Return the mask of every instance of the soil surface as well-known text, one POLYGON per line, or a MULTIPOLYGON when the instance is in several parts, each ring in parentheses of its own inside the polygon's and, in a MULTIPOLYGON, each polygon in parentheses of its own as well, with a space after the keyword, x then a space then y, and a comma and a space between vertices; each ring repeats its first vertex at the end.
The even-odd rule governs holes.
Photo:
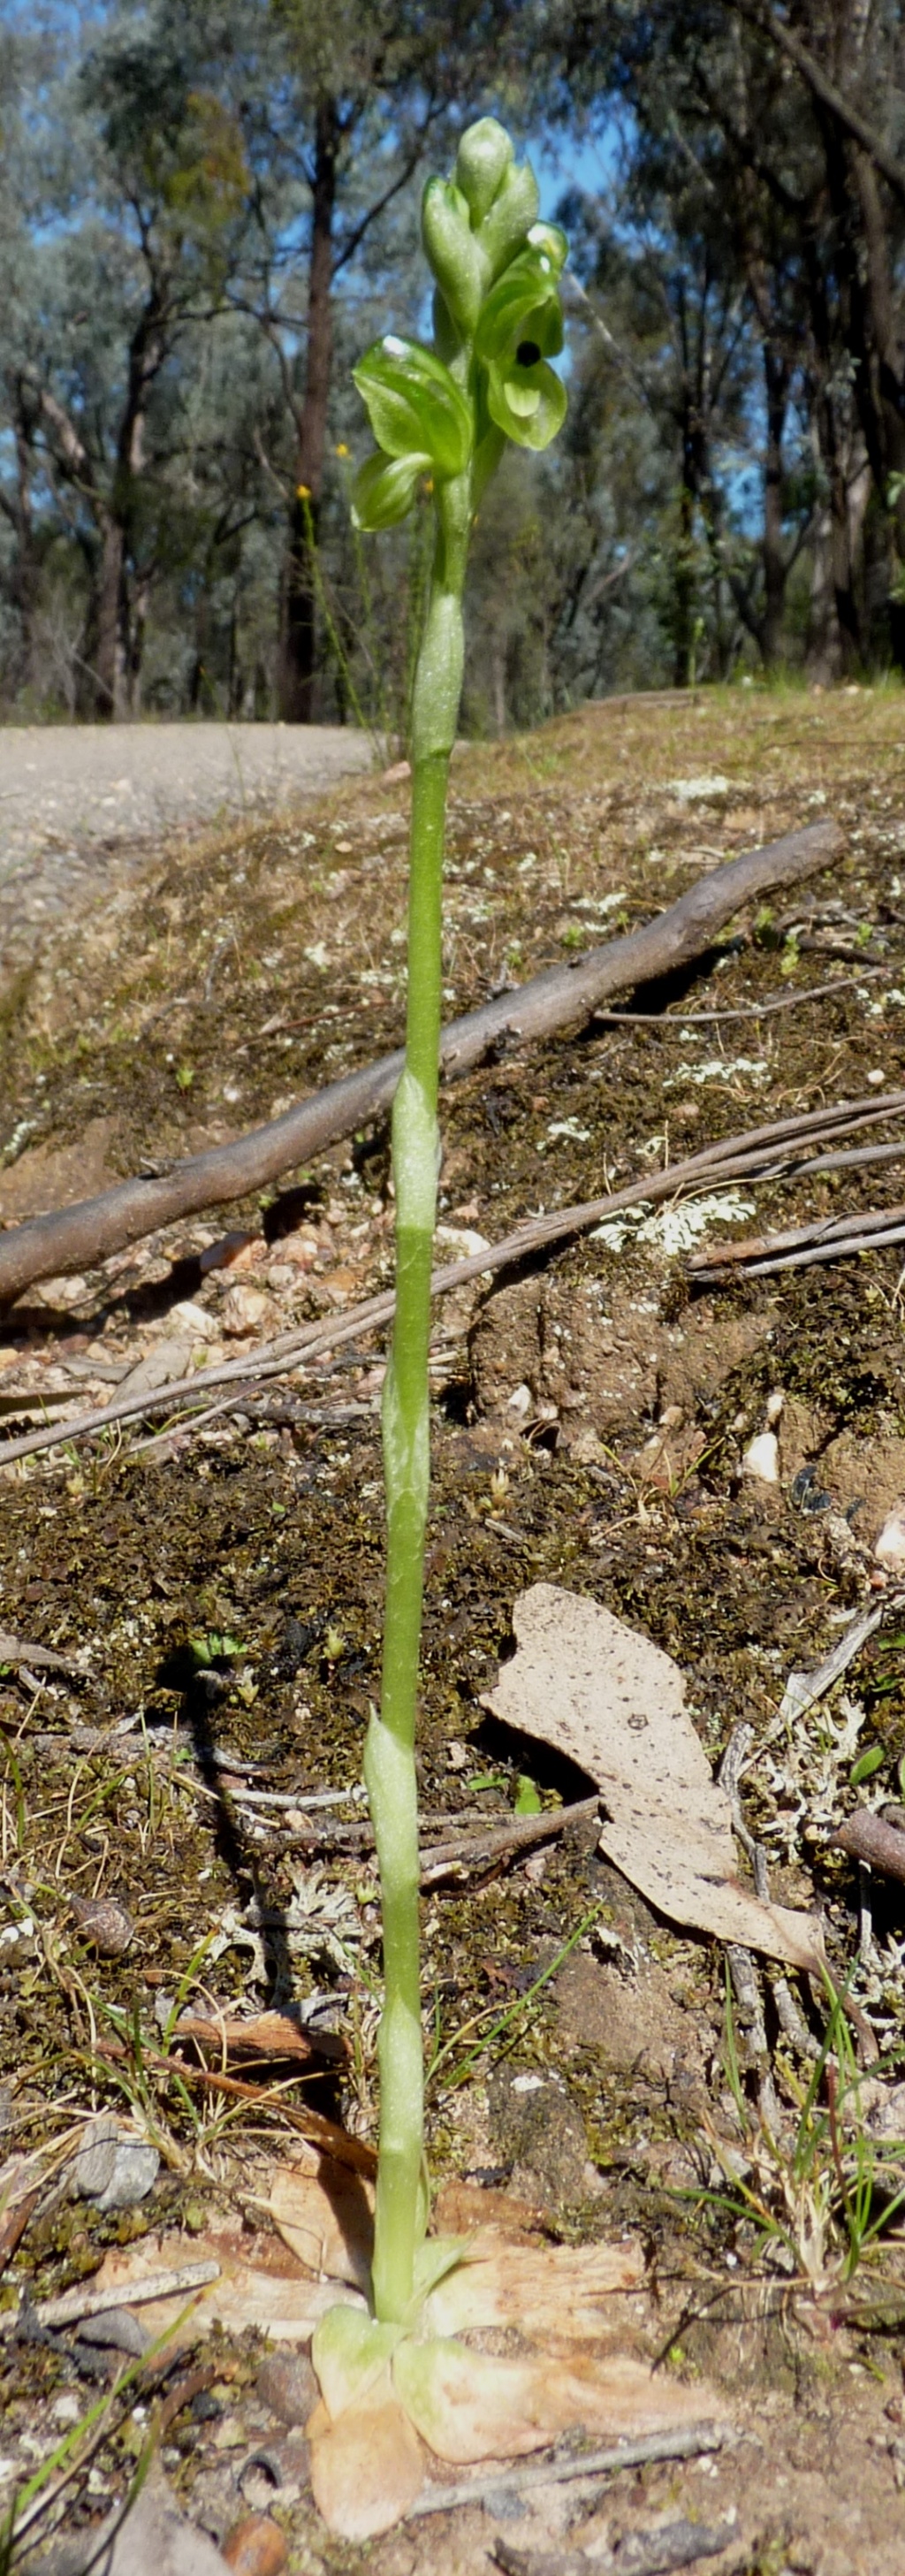
MULTIPOLYGON (((157 2476, 226 2564, 312 2576, 471 2576, 710 2565, 722 2576, 898 2576, 905 2567, 905 2244, 896 2219, 905 2177, 905 1892, 897 1878, 860 1874, 833 1836, 862 1807, 901 1817, 905 1744, 903 1249, 895 1242, 809 1267, 694 1281, 692 1247, 899 1209, 903 1119, 893 1109, 869 1134, 889 1157, 760 1175, 698 1208, 645 1212, 438 1300, 432 1348, 433 1460, 421 1718, 428 2146, 442 2224, 497 2223, 551 2244, 634 2246, 639 2284, 608 2336, 729 2412, 734 2436, 717 2451, 603 2473, 580 2490, 491 2464, 481 2498, 422 2513, 366 2547, 329 2538, 312 2503, 305 2429, 315 2394, 305 2351, 265 2337, 245 2272, 225 2321, 145 2360, 128 2291, 142 2262, 255 2264, 301 2300, 305 2277, 275 2231, 273 2193, 305 2130, 363 2160, 376 2134, 377 1886, 358 1782, 382 1622, 381 1343, 354 1325, 357 1303, 393 1276, 386 1130, 351 1137, 267 1194, 189 1221, 21 1299, 0 1331, 0 1426, 11 1440, 58 1423, 59 1446, 0 1463, 0 2384, 4 2408, 0 2508, 23 2496, 31 2563, 76 2576, 157 2431, 157 2476), (675 1658, 711 1766, 750 1727, 740 1818, 777 1902, 817 1913, 848 2026, 820 1981, 740 1957, 660 1916, 600 1852, 595 1814, 558 1824, 595 1783, 487 1713, 520 1592, 541 1581, 594 1599, 675 1658), (790 1673, 814 1670, 869 1610, 882 1614, 846 1668, 796 1717, 784 1704, 790 1673), (160 1413, 161 1389, 226 1357, 248 1367, 193 1415, 160 1413), (91 2289, 116 2263, 121 2307, 97 2327, 40 2303, 91 2289), (77 1419, 130 1384, 159 1409, 89 1437, 77 1419), (321 1343, 270 1378, 255 1372, 261 1344, 311 1324, 321 1343), (72 2434, 74 2475, 58 2496, 53 2454, 72 2434), (549 1838, 519 1840, 539 1804, 549 1838)), ((452 775, 444 979, 447 1016, 661 908, 718 861, 826 813, 844 826, 847 856, 830 872, 738 921, 677 987, 625 997, 642 1018, 507 1052, 446 1090, 439 1251, 479 1251, 531 1212, 593 1197, 740 1130, 896 1090, 905 1080, 905 771, 900 693, 738 693, 581 711, 522 741, 461 752, 452 775)), ((402 1024, 407 783, 390 775, 348 782, 307 812, 231 823, 117 854, 6 985, 0 1026, 0 1221, 10 1224, 277 1114, 296 1097, 397 1044, 402 1024)))

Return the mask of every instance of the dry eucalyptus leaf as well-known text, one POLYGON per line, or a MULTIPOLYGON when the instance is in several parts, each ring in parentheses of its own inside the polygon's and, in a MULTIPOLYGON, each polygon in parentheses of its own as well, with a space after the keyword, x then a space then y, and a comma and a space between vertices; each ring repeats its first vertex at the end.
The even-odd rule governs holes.
MULTIPOLYGON (((645 2262, 640 2244, 630 2241, 564 2247, 507 2241, 504 2211, 499 2225, 464 2228, 464 2258, 445 2274, 424 2302, 423 2330, 446 2337, 461 2331, 509 2326, 529 2335, 566 2336, 571 2341, 597 2340, 613 2326, 612 2295, 641 2288, 645 2262)), ((265 2206, 290 2250, 315 2273, 367 2290, 373 2250, 373 2186, 328 2160, 299 2157, 275 2168, 265 2206)))
MULTIPOLYGON (((428 2239, 418 2263, 426 2294, 411 2328, 377 2324, 359 2307, 335 2307, 316 2328, 311 2354, 322 2397, 307 2425, 314 2499, 332 2531, 356 2541, 388 2529, 407 2511, 420 2489, 424 2465, 419 2436, 437 2459, 460 2465, 527 2454, 581 2428, 610 2439, 673 2428, 721 2411, 713 2389, 687 2388, 633 2355, 614 2349, 615 2333, 625 2331, 625 2296, 642 2288, 643 2256, 632 2242, 567 2248, 507 2241, 491 2229, 477 2229, 462 2241, 428 2239), (489 2328, 534 2338, 532 2348, 499 2358, 457 2340, 455 2332, 489 2328)), ((302 2163, 273 2179, 269 2208, 292 2243, 311 2248, 346 2281, 369 2254, 373 2227, 368 2195, 350 2189, 350 2176, 335 2169, 316 2174, 302 2163)))
POLYGON ((737 1879, 729 1799, 717 1783, 686 1709, 684 1679, 671 1657, 595 1602, 552 1585, 538 1584, 518 1598, 512 1614, 518 1650, 482 1703, 510 1727, 554 1747, 582 1768, 599 1786, 608 1814, 599 1843, 603 1853, 665 1917, 810 1971, 820 1971, 823 1953, 819 1923, 803 1912, 763 1903, 737 1879))

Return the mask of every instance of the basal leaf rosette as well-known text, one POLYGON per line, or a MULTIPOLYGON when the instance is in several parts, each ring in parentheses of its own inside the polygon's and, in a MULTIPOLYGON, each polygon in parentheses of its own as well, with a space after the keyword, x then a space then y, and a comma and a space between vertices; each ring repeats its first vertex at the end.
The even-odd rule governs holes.
POLYGON ((418 342, 389 333, 373 343, 353 371, 354 382, 365 403, 380 455, 367 459, 356 478, 352 502, 357 523, 367 531, 387 526, 404 517, 412 502, 419 477, 427 473, 444 482, 464 473, 470 463, 473 441, 473 408, 441 358, 418 342))
POLYGON ((535 225, 524 250, 511 260, 483 303, 475 336, 475 352, 485 371, 487 410, 496 427, 517 445, 540 451, 548 446, 563 423, 567 405, 566 389, 548 362, 563 346, 563 323, 557 283, 566 253, 565 237, 553 226, 535 225))

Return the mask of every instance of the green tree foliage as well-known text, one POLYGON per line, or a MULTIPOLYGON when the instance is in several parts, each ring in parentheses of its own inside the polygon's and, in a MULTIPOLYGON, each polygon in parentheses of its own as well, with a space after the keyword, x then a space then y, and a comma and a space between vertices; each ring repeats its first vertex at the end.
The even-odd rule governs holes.
MULTIPOLYGON (((898 477, 905 424, 902 262, 905 245, 905 86, 901 0, 855 9, 844 0, 666 0, 644 8, 635 0, 564 0, 544 17, 542 78, 563 119, 622 117, 626 141, 627 193, 665 287, 693 244, 709 241, 714 275, 734 291, 748 356, 759 360, 760 386, 749 399, 747 443, 761 475, 761 529, 755 539, 749 510, 731 527, 739 458, 737 427, 707 418, 712 371, 704 370, 691 404, 677 493, 680 550, 691 560, 693 536, 721 563, 736 614, 768 665, 789 650, 796 623, 803 624, 812 664, 825 677, 875 658, 905 659, 901 566, 905 521, 898 477), (800 597, 803 573, 810 578, 810 602, 800 597)), ((711 658, 722 659, 715 601, 705 620, 711 658)))
MULTIPOLYGON (((349 511, 362 434, 349 369, 390 308, 404 334, 424 336, 416 241, 423 156, 451 160, 460 128, 486 104, 558 138, 561 168, 596 134, 606 178, 562 191, 575 257, 567 311, 569 416, 550 454, 514 451, 480 503, 469 568, 467 722, 495 730, 603 691, 800 663, 822 680, 905 660, 905 95, 900 0, 539 0, 452 0, 443 14, 416 0, 44 0, 10 0, 0 38, 0 705, 11 711, 121 716, 147 711, 367 719, 403 735, 425 590, 428 499, 363 550, 349 511)), ((436 199, 437 257, 449 206, 436 199)))

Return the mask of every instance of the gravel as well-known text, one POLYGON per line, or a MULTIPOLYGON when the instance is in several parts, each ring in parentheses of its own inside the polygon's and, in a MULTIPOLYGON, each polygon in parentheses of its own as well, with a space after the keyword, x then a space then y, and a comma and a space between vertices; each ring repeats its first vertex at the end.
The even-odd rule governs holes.
POLYGON ((155 841, 217 821, 257 817, 296 806, 324 793, 346 776, 367 771, 376 757, 371 738, 350 728, 190 722, 114 726, 0 727, 0 963, 8 969, 26 961, 41 933, 100 889, 113 854, 144 860, 155 841))

